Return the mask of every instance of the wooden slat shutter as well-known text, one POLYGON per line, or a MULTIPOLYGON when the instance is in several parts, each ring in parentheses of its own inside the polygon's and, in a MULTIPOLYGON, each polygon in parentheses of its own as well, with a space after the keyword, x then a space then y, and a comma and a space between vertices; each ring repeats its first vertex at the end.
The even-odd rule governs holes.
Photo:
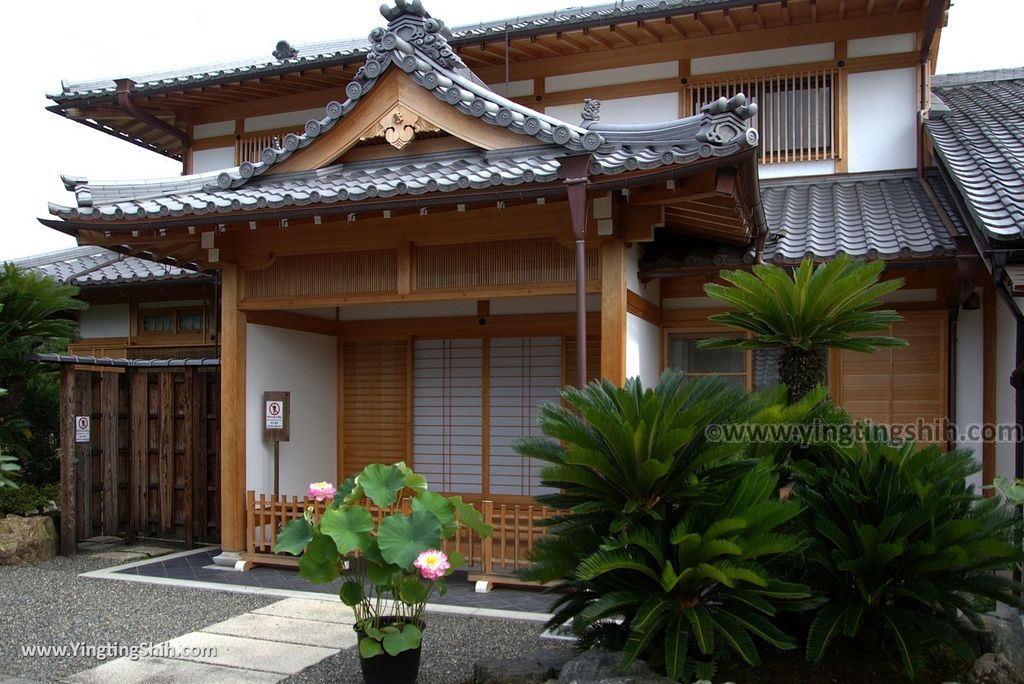
POLYGON ((944 443, 945 437, 940 428, 948 416, 947 376, 948 372, 947 315, 945 311, 902 312, 905 320, 880 333, 906 339, 910 346, 900 349, 882 349, 872 354, 845 351, 834 354, 831 382, 836 400, 856 418, 869 420, 876 424, 902 426, 920 426, 924 429, 916 441, 944 443))
POLYGON ((408 343, 404 341, 380 342, 351 342, 345 342, 343 368, 343 429, 344 433, 343 476, 348 477, 371 463, 391 463, 408 459, 407 444, 408 416, 408 343))
MULTIPOLYGON (((577 381, 576 350, 576 336, 566 336, 564 340, 563 385, 576 385, 577 381)), ((597 336, 587 336, 587 379, 588 383, 600 377, 600 342, 597 336)))

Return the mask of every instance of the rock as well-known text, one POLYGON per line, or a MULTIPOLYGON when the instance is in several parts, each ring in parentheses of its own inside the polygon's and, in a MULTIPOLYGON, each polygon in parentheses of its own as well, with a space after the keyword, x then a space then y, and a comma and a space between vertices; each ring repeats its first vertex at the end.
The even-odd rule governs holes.
POLYGON ((638 660, 633 663, 623 672, 619 667, 622 654, 602 649, 591 649, 567 662, 563 667, 559 675, 559 684, 672 684, 671 680, 652 671, 646 663, 638 660))
POLYGON ((77 547, 80 552, 89 552, 87 553, 110 551, 120 549, 125 546, 125 539, 114 536, 97 536, 79 542, 77 547))
POLYGON ((1020 616, 1000 617, 990 614, 982 617, 986 630, 977 633, 980 637, 985 651, 1005 655, 1014 665, 1018 669, 1024 671, 1024 627, 1020 616))
POLYGON ((498 658, 474 664, 472 684, 541 684, 556 677, 564 665, 573 655, 572 650, 542 650, 511 658, 498 658))
POLYGON ((45 516, 34 516, 25 518, 14 516, 9 516, 0 520, 0 565, 17 565, 36 564, 50 560, 57 554, 57 533, 51 517, 45 516))
POLYGON ((967 677, 966 684, 1024 684, 1024 676, 1004 654, 986 653, 976 660, 970 672, 967 677))

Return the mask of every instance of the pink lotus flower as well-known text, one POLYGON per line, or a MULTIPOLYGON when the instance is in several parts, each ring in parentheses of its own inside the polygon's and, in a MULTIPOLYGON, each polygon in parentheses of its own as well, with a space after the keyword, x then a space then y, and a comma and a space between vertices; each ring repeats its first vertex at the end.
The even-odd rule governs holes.
POLYGON ((422 577, 429 580, 435 580, 443 577, 445 573, 451 566, 445 553, 439 550, 428 550, 421 553, 414 562, 413 565, 420 570, 422 577))
POLYGON ((336 489, 331 483, 324 481, 319 482, 314 482, 309 484, 308 497, 314 499, 319 502, 332 498, 336 494, 336 489))

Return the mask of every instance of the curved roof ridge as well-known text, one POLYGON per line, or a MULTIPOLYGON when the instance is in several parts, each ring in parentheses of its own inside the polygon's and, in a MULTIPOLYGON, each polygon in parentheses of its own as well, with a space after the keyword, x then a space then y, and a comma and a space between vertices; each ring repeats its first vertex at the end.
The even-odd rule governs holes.
POLYGON ((446 39, 447 30, 443 22, 433 18, 420 7, 418 12, 400 1, 397 7, 388 10, 382 5, 382 14, 391 20, 387 28, 376 27, 369 35, 372 45, 364 64, 346 87, 347 100, 343 103, 332 101, 325 107, 325 118, 308 120, 302 133, 285 135, 280 146, 265 148, 258 162, 244 162, 236 169, 223 170, 207 190, 237 188, 309 145, 322 134, 330 130, 356 107, 360 99, 367 95, 393 64, 409 75, 413 81, 463 113, 477 117, 489 124, 506 128, 544 143, 553 143, 574 151, 596 151, 605 141, 601 135, 514 102, 496 93, 480 81, 452 50, 446 39))

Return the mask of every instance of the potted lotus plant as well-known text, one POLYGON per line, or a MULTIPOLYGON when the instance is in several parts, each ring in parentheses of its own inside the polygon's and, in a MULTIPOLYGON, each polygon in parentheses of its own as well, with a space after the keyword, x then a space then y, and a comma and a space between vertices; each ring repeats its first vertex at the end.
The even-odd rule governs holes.
POLYGON ((391 465, 371 464, 335 489, 329 482, 311 483, 309 498, 328 502, 322 514, 316 516, 315 507, 307 507, 303 517, 289 522, 278 535, 273 551, 300 555, 299 574, 314 583, 323 584, 341 578, 340 600, 354 609, 363 676, 367 684, 415 682, 418 671, 426 604, 435 591, 442 595, 447 591, 446 578, 466 561, 461 553, 441 551, 442 542, 453 537, 463 525, 487 538, 492 528, 485 524, 478 510, 458 496, 447 497, 429 490, 426 480, 401 462, 391 465), (402 512, 402 498, 409 497, 409 513, 402 512), (381 510, 378 515, 371 511, 370 504, 381 510))

